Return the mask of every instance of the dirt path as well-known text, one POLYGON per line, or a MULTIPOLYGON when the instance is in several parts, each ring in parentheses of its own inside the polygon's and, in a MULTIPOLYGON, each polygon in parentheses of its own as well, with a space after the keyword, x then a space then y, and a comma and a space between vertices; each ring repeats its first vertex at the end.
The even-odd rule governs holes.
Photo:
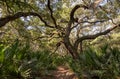
POLYGON ((58 69, 54 71, 51 73, 52 74, 41 79, 79 79, 77 77, 71 70, 64 66, 60 66, 56 68, 58 69))

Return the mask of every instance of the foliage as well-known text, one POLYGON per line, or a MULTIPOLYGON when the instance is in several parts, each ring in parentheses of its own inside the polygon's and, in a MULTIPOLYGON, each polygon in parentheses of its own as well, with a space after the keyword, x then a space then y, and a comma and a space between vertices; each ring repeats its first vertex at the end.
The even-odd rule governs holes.
POLYGON ((51 54, 50 51, 46 50, 39 51, 35 52, 30 49, 29 43, 25 43, 27 44, 21 46, 21 44, 17 39, 14 44, 11 45, 6 47, 7 46, 1 45, 0 48, 0 70, 1 68, 0 73, 0 78, 8 78, 6 79, 13 78, 27 78, 34 77, 34 75, 37 76, 42 74, 43 75, 48 74, 48 71, 51 70, 55 69, 57 65, 60 65, 62 61, 63 62, 62 64, 64 63, 62 57, 58 56, 60 55, 55 54, 51 54))
POLYGON ((119 47, 120 35, 119 27, 120 25, 120 5, 119 0, 0 0, 0 70, 0 78, 7 78, 14 77, 18 78, 18 77, 22 78, 35 77, 35 76, 49 74, 49 70, 55 69, 58 65, 69 64, 72 70, 82 78, 86 74, 89 78, 94 76, 98 77, 102 79, 107 79, 108 77, 115 78, 120 74, 119 64, 120 62, 119 57, 119 51, 120 52, 119 48, 113 48, 115 47, 119 47), (68 53, 75 59, 72 59, 69 55, 63 57, 56 53, 52 53, 54 51, 58 53, 68 53), (108 46, 103 44, 108 43, 108 46), (79 55, 79 50, 82 52, 79 55), (86 48, 89 44, 88 50, 86 48), (108 32, 109 34, 107 38, 108 32), (100 38, 96 38, 100 36, 100 38), (15 39, 19 39, 15 41, 15 39), (90 40, 95 39, 97 40, 90 40))
POLYGON ((112 48, 107 45, 104 45, 104 46, 100 48, 90 47, 81 54, 80 55, 80 59, 76 61, 73 60, 69 61, 69 64, 71 68, 74 72, 76 72, 77 75, 79 75, 80 79, 86 77, 89 79, 89 78, 93 79, 93 78, 97 79, 95 78, 100 79, 107 79, 111 78, 112 79, 117 79, 115 78, 120 77, 120 50, 117 48, 112 48))
MULTIPOLYGON (((108 0, 110 1, 103 0, 105 1, 99 0, 100 1, 93 0, 95 1, 89 0, 67 0, 69 1, 63 0, 1 0, 0 3, 1 7, 0 8, 0 33, 4 33, 0 39, 1 39, 1 41, 7 44, 9 43, 10 44, 12 39, 13 40, 19 37, 19 40, 24 41, 28 38, 30 42, 31 41, 32 46, 36 45, 38 48, 42 46, 51 49, 56 48, 54 48, 55 44, 62 41, 65 47, 73 57, 73 58, 77 58, 80 43, 85 41, 86 40, 94 39, 102 35, 105 35, 112 31, 120 26, 119 21, 119 12, 120 14, 119 8, 120 10, 119 4, 117 0, 108 0)), ((82 47, 81 45, 81 49, 82 51, 82 47)), ((83 45, 85 44, 80 44, 83 45)))

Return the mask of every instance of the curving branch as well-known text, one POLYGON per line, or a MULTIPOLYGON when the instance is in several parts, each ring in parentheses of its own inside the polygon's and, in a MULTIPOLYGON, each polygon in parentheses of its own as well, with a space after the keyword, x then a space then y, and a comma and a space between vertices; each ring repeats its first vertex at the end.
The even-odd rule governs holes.
POLYGON ((55 17, 53 15, 53 11, 50 6, 50 0, 48 0, 47 5, 48 8, 50 12, 50 15, 56 28, 57 28, 57 25, 55 17))
POLYGON ((120 28, 120 24, 116 25, 115 26, 104 31, 93 35, 89 35, 85 36, 82 37, 77 39, 74 44, 74 47, 78 48, 79 43, 85 40, 92 39, 94 39, 102 35, 106 35, 107 34, 119 26, 120 28))
POLYGON ((76 5, 72 10, 70 14, 70 20, 75 21, 74 15, 77 9, 81 8, 85 8, 83 9, 89 8, 87 6, 83 5, 76 5))
POLYGON ((40 14, 33 12, 19 12, 13 15, 9 15, 3 18, 0 18, 0 27, 1 27, 7 24, 8 22, 13 21, 21 17, 33 16, 37 16, 45 25, 47 27, 54 28, 54 26, 49 25, 41 16, 40 14))
POLYGON ((76 21, 76 18, 75 20, 74 15, 77 10, 77 9, 82 8, 87 9, 85 8, 89 8, 87 6, 83 5, 77 5, 71 10, 70 15, 70 21, 69 19, 68 25, 66 29, 66 36, 70 37, 69 36, 72 29, 71 26, 72 28, 72 23, 76 21))

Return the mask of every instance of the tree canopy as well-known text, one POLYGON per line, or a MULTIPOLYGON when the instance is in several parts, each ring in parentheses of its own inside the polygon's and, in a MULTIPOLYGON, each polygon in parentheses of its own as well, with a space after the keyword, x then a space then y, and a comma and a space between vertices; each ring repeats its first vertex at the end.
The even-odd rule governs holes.
POLYGON ((102 35, 106 35, 112 31, 116 30, 110 34, 117 32, 116 33, 120 32, 119 31, 120 23, 119 16, 120 18, 120 5, 119 0, 1 0, 0 3, 0 35, 1 43, 7 43, 5 44, 11 43, 14 39, 18 39, 24 42, 25 40, 29 41, 32 45, 35 49, 41 47, 45 48, 47 45, 51 49, 55 46, 57 50, 57 48, 62 45, 71 54, 74 59, 78 58, 78 53, 83 50, 84 41, 94 39, 102 35), (36 47, 33 46, 38 46, 36 47))
POLYGON ((120 79, 120 0, 0 0, 0 79, 56 79, 63 78, 68 79, 72 79, 73 77, 74 76, 80 79, 120 79), (64 72, 60 70, 64 70, 64 69, 67 70, 64 72), (73 74, 70 74, 72 70, 73 74), (71 76, 72 78, 66 78, 71 76), (61 73, 59 73, 59 68, 61 73))

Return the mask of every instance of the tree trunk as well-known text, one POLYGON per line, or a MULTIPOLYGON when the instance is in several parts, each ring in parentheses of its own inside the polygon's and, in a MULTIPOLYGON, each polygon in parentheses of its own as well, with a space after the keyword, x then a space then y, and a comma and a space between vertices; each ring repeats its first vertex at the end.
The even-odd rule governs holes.
POLYGON ((71 47, 66 45, 65 43, 65 46, 73 58, 74 59, 78 59, 79 57, 79 55, 77 51, 75 50, 73 50, 75 49, 71 47))
POLYGON ((66 48, 69 52, 73 58, 74 59, 78 59, 79 57, 79 55, 76 48, 72 46, 69 40, 65 39, 64 40, 64 44, 66 48))

